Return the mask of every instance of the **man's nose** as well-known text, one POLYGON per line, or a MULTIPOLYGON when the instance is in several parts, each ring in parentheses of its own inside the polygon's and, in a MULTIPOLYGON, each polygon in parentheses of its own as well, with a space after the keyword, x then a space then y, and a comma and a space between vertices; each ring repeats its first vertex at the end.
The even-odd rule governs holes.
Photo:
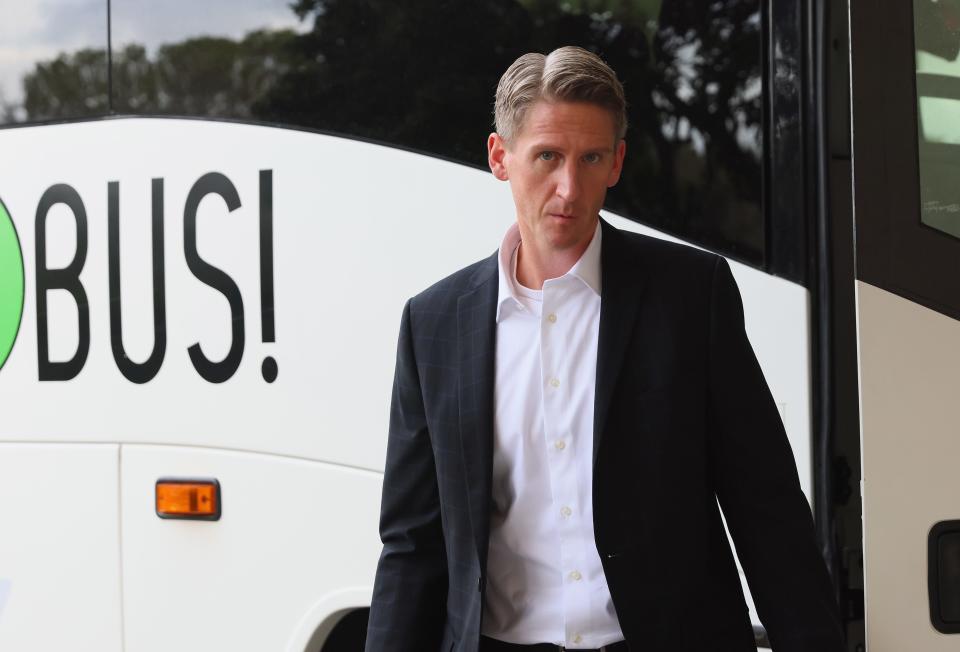
POLYGON ((570 161, 557 170, 558 178, 557 180, 556 191, 557 196, 567 202, 573 202, 578 198, 580 190, 579 170, 575 161, 570 161))

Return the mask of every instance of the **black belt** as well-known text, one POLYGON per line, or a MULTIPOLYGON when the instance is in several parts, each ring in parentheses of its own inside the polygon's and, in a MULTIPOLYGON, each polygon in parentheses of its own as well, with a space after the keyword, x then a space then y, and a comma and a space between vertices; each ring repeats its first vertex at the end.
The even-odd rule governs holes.
POLYGON ((481 635, 479 652, 604 652, 629 652, 629 647, 625 641, 616 642, 599 648, 592 648, 586 649, 565 647, 546 643, 527 645, 504 642, 481 635))

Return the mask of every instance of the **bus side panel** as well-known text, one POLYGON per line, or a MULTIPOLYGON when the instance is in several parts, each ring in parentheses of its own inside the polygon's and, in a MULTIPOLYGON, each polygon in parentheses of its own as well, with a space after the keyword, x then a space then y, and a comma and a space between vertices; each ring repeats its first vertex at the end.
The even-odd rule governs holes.
POLYGON ((14 160, 0 160, 0 195, 19 234, 28 289, 19 337, 0 375, 0 396, 13 405, 57 405, 57 410, 14 409, 5 414, 0 439, 45 440, 157 443, 249 450, 381 470, 400 316, 406 299, 450 273, 494 252, 514 216, 509 187, 487 172, 396 149, 308 132, 214 121, 136 118, 0 130, 0 151, 18 152, 14 160), (87 251, 78 279, 83 295, 51 287, 43 269, 63 269, 78 255, 78 231, 87 251), (45 336, 50 361, 70 360, 82 340, 75 376, 64 382, 38 381, 49 369, 39 343, 45 336), (78 321, 78 302, 86 304, 83 319, 78 321), (77 152, 94 153, 78 165, 77 152), (42 314, 37 297, 46 297, 42 314), (72 198, 75 210, 61 200, 72 198))
POLYGON ((367 607, 380 548, 377 528, 382 476, 373 472, 286 457, 189 447, 125 445, 122 451, 122 491, 124 583, 126 649, 147 652, 230 650, 234 652, 284 651, 309 612, 319 623, 326 617, 312 608, 337 592, 362 590, 367 599, 356 607, 367 607), (173 477, 216 478, 221 485, 222 515, 219 521, 162 520, 155 513, 155 484, 158 478, 173 477))
POLYGON ((960 322, 860 281, 857 285, 863 480, 865 575, 867 644, 870 652, 900 652, 906 650, 941 652, 958 649, 958 638, 936 632, 931 624, 927 582, 928 535, 935 522, 959 519, 960 474, 956 471, 960 453, 960 440, 957 436, 960 356, 960 322))
POLYGON ((63 649, 72 652, 120 652, 121 648, 121 612, 118 513, 118 446, 103 444, 46 444, 0 443, 0 636, 0 650, 22 652, 46 652, 63 649))

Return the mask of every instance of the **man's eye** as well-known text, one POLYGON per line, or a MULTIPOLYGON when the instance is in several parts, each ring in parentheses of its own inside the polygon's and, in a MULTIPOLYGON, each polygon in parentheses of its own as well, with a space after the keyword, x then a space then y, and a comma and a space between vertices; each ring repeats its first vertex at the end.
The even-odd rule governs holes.
POLYGON ((584 161, 588 163, 596 163, 600 161, 600 155, 597 153, 591 153, 584 156, 584 161))
POLYGON ((539 158, 545 161, 551 161, 555 159, 555 153, 550 151, 545 151, 540 153, 539 158))

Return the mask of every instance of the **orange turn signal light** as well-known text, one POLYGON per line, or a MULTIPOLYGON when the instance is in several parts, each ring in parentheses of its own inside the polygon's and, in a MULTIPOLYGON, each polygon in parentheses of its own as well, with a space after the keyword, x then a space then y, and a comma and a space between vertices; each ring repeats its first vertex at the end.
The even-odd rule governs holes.
POLYGON ((216 479, 161 478, 157 481, 155 494, 156 512, 160 518, 197 520, 219 520, 221 513, 220 485, 216 479))

